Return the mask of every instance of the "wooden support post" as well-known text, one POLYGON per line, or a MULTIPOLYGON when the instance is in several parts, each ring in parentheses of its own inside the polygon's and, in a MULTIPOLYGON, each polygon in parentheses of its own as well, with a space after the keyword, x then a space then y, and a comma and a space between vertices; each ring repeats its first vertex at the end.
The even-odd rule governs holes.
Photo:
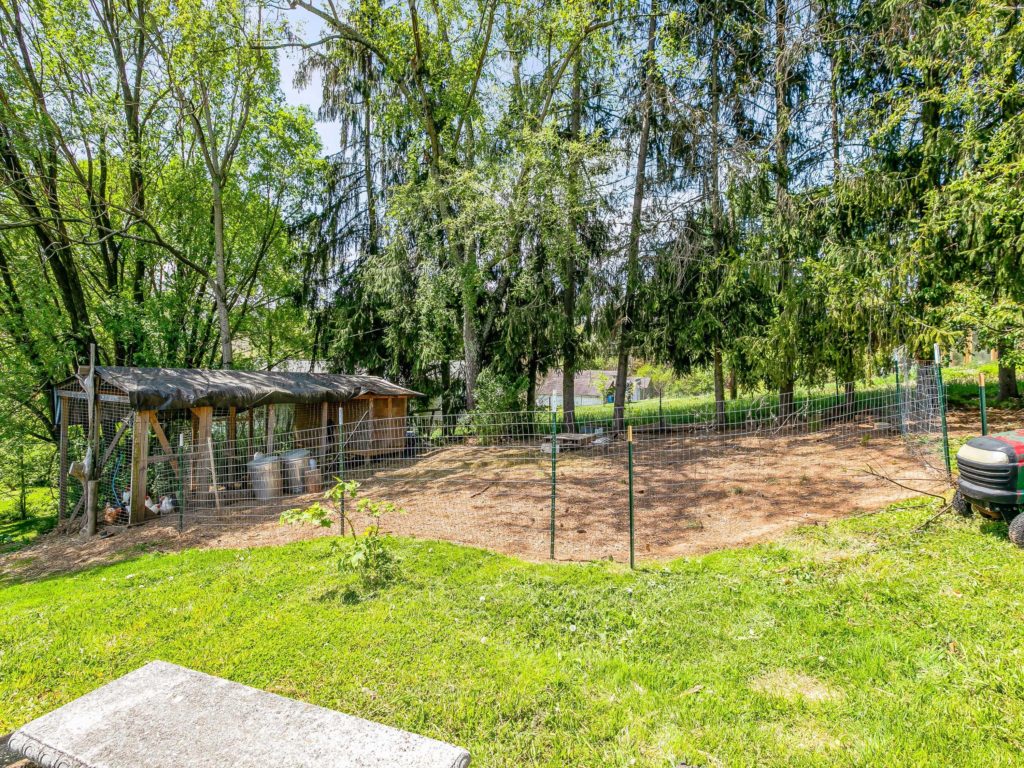
POLYGON ((67 474, 69 469, 68 462, 68 432, 69 424, 68 401, 66 397, 61 396, 58 400, 58 406, 60 410, 59 453, 59 520, 63 521, 68 516, 68 478, 67 474))
POLYGON ((318 464, 323 472, 327 458, 328 444, 328 427, 330 407, 329 403, 325 402, 321 404, 320 432, 319 439, 319 451, 318 464))
POLYGON ((388 429, 386 438, 387 442, 385 450, 390 451, 400 447, 397 440, 398 429, 395 420, 395 413, 394 398, 389 397, 387 400, 387 416, 386 414, 388 429))
POLYGON ((212 436, 207 438, 206 443, 208 454, 208 458, 210 470, 210 475, 212 490, 215 502, 216 509, 219 511, 221 507, 221 503, 219 491, 219 483, 216 468, 216 463, 213 445, 212 436))
POLYGON ((188 495, 192 496, 196 493, 198 486, 198 478, 195 471, 195 454, 199 447, 198 437, 199 433, 199 418, 194 408, 190 410, 191 434, 189 469, 188 474, 189 480, 188 495))
POLYGON ((97 530, 97 523, 99 511, 99 480, 101 476, 101 460, 100 456, 101 438, 101 407, 98 394, 94 393, 91 421, 91 435, 93 466, 91 475, 85 489, 85 528, 88 535, 94 535, 97 530))
POLYGON ((97 506, 98 500, 97 495, 99 473, 95 470, 99 459, 99 432, 98 391, 99 385, 97 380, 95 368, 96 356, 96 344, 90 344, 89 357, 89 364, 85 387, 88 400, 88 449, 91 459, 87 462, 88 470, 84 492, 85 514, 85 531, 89 536, 96 533, 97 506))
POLYGON ((145 504, 149 448, 150 411, 139 411, 135 415, 132 450, 130 499, 129 512, 129 525, 141 524, 145 519, 146 511, 145 504))
POLYGON ((208 502, 213 483, 213 477, 214 469, 211 463, 212 455, 204 450, 212 441, 212 427, 213 407, 200 407, 192 410, 196 418, 194 429, 194 436, 191 474, 193 478, 199 478, 196 487, 201 500, 208 502), (199 467, 197 472, 195 465, 197 454, 199 467))
POLYGON ((266 453, 271 455, 274 451, 274 434, 276 427, 276 417, 274 405, 268 405, 266 413, 266 453))
POLYGON ((97 511, 99 495, 99 480, 88 480, 85 489, 85 502, 87 513, 86 517, 85 532, 90 536, 95 534, 97 530, 97 511))
POLYGON ((237 452, 237 410, 235 406, 230 406, 228 411, 227 426, 227 454, 228 460, 227 475, 228 477, 227 482, 233 482, 236 475, 236 468, 238 463, 237 452))

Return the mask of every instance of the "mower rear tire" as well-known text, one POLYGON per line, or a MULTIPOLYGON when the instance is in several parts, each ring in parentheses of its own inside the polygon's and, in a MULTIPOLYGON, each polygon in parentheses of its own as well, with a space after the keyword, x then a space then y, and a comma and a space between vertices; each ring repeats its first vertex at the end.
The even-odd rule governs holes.
POLYGON ((1009 523, 1008 536, 1010 541, 1018 547, 1024 548, 1024 514, 1019 514, 1009 523))
POLYGON ((954 494, 951 504, 952 509, 957 515, 966 518, 973 516, 973 508, 971 504, 961 492, 959 489, 954 494))

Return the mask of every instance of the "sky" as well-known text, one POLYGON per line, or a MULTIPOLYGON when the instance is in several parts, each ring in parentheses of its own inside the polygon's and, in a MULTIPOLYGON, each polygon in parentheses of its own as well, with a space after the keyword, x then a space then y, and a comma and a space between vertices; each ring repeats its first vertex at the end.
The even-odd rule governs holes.
MULTIPOLYGON (((287 101, 291 105, 308 107, 315 117, 322 101, 320 79, 316 78, 314 82, 304 89, 297 89, 293 83, 296 70, 302 56, 302 50, 298 48, 281 50, 279 62, 281 74, 281 86, 287 101)), ((284 13, 290 27, 304 42, 311 42, 321 38, 324 33, 324 24, 320 19, 301 9, 287 9, 284 13)), ((331 154, 340 150, 340 126, 332 121, 317 121, 316 126, 321 138, 325 154, 331 154)))

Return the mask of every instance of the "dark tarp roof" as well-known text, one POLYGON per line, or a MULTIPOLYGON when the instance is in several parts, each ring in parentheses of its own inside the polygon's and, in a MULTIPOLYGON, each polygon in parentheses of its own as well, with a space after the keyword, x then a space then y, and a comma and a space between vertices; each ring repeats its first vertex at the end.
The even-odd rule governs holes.
POLYGON ((103 382, 124 392, 135 410, 171 410, 205 406, 246 408, 277 403, 300 403, 345 402, 363 394, 415 397, 418 393, 374 376, 336 374, 193 369, 110 367, 97 366, 96 373, 103 382))

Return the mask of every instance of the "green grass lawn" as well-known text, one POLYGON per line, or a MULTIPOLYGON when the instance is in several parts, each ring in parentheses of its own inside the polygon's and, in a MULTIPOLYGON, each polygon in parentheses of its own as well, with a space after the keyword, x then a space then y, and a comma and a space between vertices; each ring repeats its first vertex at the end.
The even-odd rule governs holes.
MULTIPOLYGON (((38 716, 152 659, 157 658, 467 746, 477 766, 833 766, 1019 766, 1024 742, 1024 554, 1007 543, 1004 525, 944 518, 922 532, 913 532, 933 511, 919 501, 881 514, 802 530, 783 542, 643 567, 633 574, 616 565, 533 565, 487 552, 432 542, 401 541, 402 580, 373 597, 347 599, 326 539, 267 549, 138 553, 127 562, 0 588, 0 733, 38 716)), ((139 719, 160 718, 160 712, 138 712, 139 719)))
POLYGON ((16 550, 30 543, 35 537, 52 529, 56 523, 56 506, 51 490, 47 488, 29 488, 26 500, 27 514, 23 519, 17 510, 19 500, 17 490, 0 497, 0 554, 16 550))

